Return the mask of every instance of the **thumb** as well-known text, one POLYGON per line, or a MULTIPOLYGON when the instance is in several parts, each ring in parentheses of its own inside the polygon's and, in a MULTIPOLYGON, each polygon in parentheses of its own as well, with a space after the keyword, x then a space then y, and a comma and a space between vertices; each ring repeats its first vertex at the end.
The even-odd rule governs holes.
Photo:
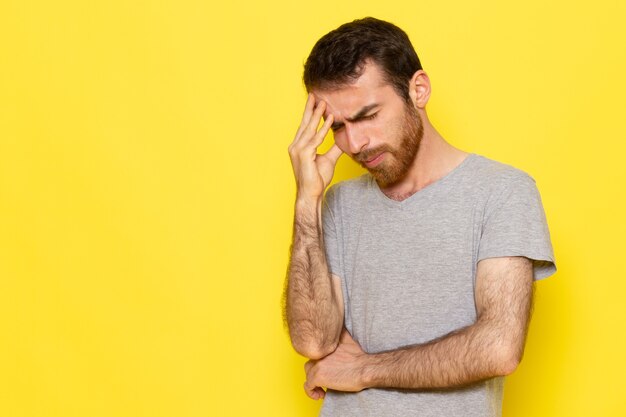
POLYGON ((324 155, 332 164, 336 164, 338 159, 343 153, 343 152, 335 143, 324 155))

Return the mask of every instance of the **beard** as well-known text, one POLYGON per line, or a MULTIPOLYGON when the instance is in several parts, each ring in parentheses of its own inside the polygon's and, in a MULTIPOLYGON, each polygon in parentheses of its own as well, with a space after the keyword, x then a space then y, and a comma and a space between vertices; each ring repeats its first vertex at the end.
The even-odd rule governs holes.
POLYGON ((408 103, 405 106, 404 116, 401 122, 398 130, 399 140, 399 146, 395 148, 388 144, 372 149, 366 150, 354 155, 354 159, 372 175, 381 188, 387 187, 403 179, 407 174, 417 154, 424 133, 423 124, 417 110, 408 103), (383 161, 374 167, 369 168, 363 163, 383 152, 388 152, 383 161))

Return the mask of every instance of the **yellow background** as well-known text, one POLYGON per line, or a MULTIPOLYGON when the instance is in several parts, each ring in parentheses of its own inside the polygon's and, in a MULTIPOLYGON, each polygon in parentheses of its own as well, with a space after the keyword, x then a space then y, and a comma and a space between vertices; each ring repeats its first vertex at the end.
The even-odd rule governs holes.
MULTIPOLYGON (((172 1, 1 1, 0 17, 0 416, 16 416, 316 416, 321 404, 308 399, 302 389, 304 360, 292 351, 281 321, 280 303, 290 244, 295 186, 287 151, 298 124, 306 96, 301 83, 302 65, 316 39, 343 22, 370 15, 394 22, 408 32, 432 81, 433 92, 428 111, 435 126, 454 145, 519 167, 534 176, 541 192, 552 235, 558 274, 540 282, 524 362, 505 384, 504 416, 626 416, 624 389, 626 341, 623 322, 626 315, 624 249, 626 104, 626 6, 624 1, 382 1, 250 2, 172 1)), ((362 173, 345 155, 340 161, 335 181, 362 173)))

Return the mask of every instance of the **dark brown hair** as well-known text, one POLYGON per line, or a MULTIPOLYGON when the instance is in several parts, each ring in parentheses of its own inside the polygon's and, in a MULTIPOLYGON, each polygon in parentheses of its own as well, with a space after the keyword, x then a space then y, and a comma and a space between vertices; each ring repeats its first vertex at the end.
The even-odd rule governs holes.
POLYGON ((322 37, 314 46, 304 66, 303 80, 308 93, 312 88, 327 89, 336 88, 356 81, 363 72, 366 61, 371 60, 380 66, 387 80, 393 87, 399 96, 405 100, 410 100, 409 93, 409 81, 416 71, 422 69, 419 59, 406 33, 401 29, 391 23, 371 17, 366 17, 342 25, 322 37))

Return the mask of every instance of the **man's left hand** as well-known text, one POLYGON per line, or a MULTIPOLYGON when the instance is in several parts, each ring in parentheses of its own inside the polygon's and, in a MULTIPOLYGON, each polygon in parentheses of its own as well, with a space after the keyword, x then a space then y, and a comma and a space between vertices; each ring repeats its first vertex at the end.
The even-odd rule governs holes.
POLYGON ((357 342, 353 339, 348 331, 344 328, 342 332, 338 346, 334 352, 319 360, 310 360, 305 363, 306 380, 304 386, 306 394, 311 398, 317 400, 325 397, 325 393, 324 388, 328 388, 346 392, 355 392, 360 391, 366 387, 363 380, 363 374, 365 362, 368 356, 357 342))

